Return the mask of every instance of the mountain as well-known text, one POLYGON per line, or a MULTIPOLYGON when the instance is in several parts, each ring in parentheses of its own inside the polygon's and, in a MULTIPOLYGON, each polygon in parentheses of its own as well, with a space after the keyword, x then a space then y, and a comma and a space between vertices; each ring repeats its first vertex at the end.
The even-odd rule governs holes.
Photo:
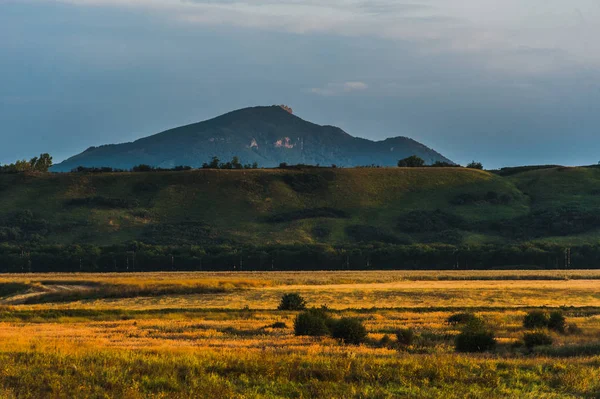
POLYGON ((209 120, 176 128, 128 143, 92 147, 54 166, 53 172, 67 172, 79 166, 94 167, 103 166, 126 169, 142 164, 165 168, 170 168, 180 165, 199 167, 214 156, 226 161, 237 155, 243 164, 257 162, 260 167, 274 167, 283 162, 290 164, 311 164, 347 166, 376 165, 389 166, 396 165, 398 160, 415 154, 430 164, 437 161, 451 162, 440 154, 410 138, 396 137, 377 142, 352 136, 337 127, 316 125, 293 115, 290 108, 281 106, 243 108, 209 120))

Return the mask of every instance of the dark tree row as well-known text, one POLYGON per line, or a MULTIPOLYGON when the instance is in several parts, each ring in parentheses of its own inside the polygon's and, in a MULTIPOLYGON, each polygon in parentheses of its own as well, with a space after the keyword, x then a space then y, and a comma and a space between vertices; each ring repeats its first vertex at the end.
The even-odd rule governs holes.
POLYGON ((597 268, 600 263, 600 245, 571 247, 568 262, 565 257, 565 248, 557 245, 527 244, 508 246, 459 246, 439 244, 419 244, 405 245, 383 244, 331 246, 326 245, 212 246, 160 246, 133 242, 126 245, 99 247, 91 245, 20 245, 0 244, 0 272, 55 272, 92 271, 101 272, 124 271, 213 270, 374 270, 433 269, 494 269, 503 268, 564 269, 566 264, 576 268, 597 268))

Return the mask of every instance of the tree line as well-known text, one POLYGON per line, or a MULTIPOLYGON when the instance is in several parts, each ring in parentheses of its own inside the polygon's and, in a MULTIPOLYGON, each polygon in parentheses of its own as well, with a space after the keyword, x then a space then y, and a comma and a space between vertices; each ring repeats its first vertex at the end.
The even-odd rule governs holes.
MULTIPOLYGON (((413 155, 406 158, 399 160, 397 164, 398 167, 461 167, 461 165, 456 164, 448 162, 437 161, 430 165, 426 165, 425 160, 415 155, 413 155)), ((466 168, 482 170, 484 166, 479 162, 473 161, 466 165, 466 168)))
POLYGON ((41 244, 0 244, 0 272, 72 272, 77 271, 100 272, 165 271, 173 270, 190 271, 332 270, 432 270, 436 269, 459 270, 511 268, 532 269, 598 268, 600 264, 600 245, 586 245, 571 248, 567 259, 564 246, 555 244, 481 245, 418 244, 400 245, 379 243, 336 245, 313 244, 277 245, 182 245, 174 246, 145 244, 141 242, 131 242, 126 244, 109 246, 41 244))
POLYGON ((43 153, 38 157, 34 157, 29 160, 18 160, 11 164, 4 165, 0 165, 0 173, 10 173, 33 172, 48 172, 53 163, 52 162, 52 157, 47 153, 43 153))

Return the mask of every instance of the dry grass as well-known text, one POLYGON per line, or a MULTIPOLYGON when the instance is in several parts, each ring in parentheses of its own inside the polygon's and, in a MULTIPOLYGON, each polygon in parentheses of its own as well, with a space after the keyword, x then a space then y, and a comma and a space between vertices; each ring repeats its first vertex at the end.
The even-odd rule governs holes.
POLYGON ((12 305, 0 308, 0 397, 202 397, 297 398, 493 397, 598 397, 600 393, 600 303, 599 272, 571 271, 568 279, 558 279, 558 272, 435 272, 245 273, 168 273, 100 275, 96 274, 3 276, 1 283, 37 285, 41 289, 68 285, 77 291, 127 288, 130 297, 92 298, 66 302, 12 305), (278 300, 284 292, 300 292, 313 305, 328 304, 336 317, 347 316, 362 318, 369 332, 370 343, 358 347, 344 346, 330 338, 295 337, 292 330, 295 313, 275 311, 278 300), (526 307, 567 305, 566 318, 582 329, 577 335, 552 334, 556 347, 531 354, 514 346, 523 335, 522 320, 526 307), (499 343, 496 353, 485 355, 462 355, 454 353, 453 338, 459 331, 444 321, 456 309, 473 308, 495 330, 499 343), (380 347, 377 340, 407 326, 416 330, 418 342, 406 348, 380 347), (213 291, 183 295, 191 287, 223 288, 213 291), (164 286, 182 290, 176 295, 161 290, 164 286), (287 328, 270 327, 274 322, 284 322, 287 328), (136 297, 150 290, 158 290, 151 296, 136 297))

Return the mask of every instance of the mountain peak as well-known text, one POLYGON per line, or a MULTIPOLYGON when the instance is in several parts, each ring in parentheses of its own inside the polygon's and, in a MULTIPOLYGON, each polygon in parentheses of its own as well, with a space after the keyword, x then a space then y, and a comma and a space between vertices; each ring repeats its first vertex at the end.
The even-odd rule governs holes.
POLYGON ((199 167, 214 156, 226 161, 237 155, 243 164, 256 162, 263 167, 272 167, 284 162, 291 164, 313 164, 347 166, 375 165, 388 166, 396 165, 399 159, 412 155, 418 155, 428 163, 450 161, 438 153, 411 139, 403 137, 392 138, 377 142, 354 137, 335 126, 322 126, 304 120, 293 114, 292 108, 286 105, 271 105, 238 109, 208 120, 172 129, 128 143, 91 147, 55 166, 53 171, 69 171, 79 166, 92 167, 109 167, 127 169, 140 164, 146 164, 158 167, 173 167, 179 165, 199 167))

